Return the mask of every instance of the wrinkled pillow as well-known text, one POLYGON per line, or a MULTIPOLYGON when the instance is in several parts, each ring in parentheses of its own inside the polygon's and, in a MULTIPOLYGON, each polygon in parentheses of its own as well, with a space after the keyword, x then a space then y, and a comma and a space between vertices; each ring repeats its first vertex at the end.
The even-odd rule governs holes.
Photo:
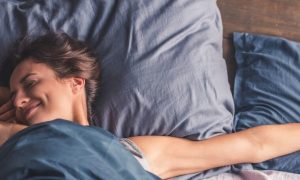
POLYGON ((222 57, 222 26, 219 12, 215 1, 210 0, 160 1, 139 0, 135 1, 92 1, 17 1, 7 0, 0 3, 1 12, 0 45, 2 51, 0 58, 1 65, 7 56, 7 52, 16 40, 26 34, 38 35, 48 30, 66 32, 73 37, 86 41, 90 46, 94 48, 102 66, 101 83, 96 106, 96 123, 121 137, 149 134, 156 134, 186 137, 193 139, 200 139, 231 131, 232 124, 233 102, 228 83, 225 61, 222 57))
MULTIPOLYGON (((224 133, 231 132, 233 115, 233 102, 227 77, 226 65, 222 55, 222 26, 219 12, 215 1, 209 0, 186 1, 140 1, 136 4, 128 4, 130 15, 124 14, 125 18, 118 13, 111 23, 111 32, 103 39, 110 40, 115 39, 119 42, 112 43, 103 56, 103 76, 96 107, 97 113, 97 124, 122 137, 151 134, 178 136, 193 139, 201 139, 224 133), (113 30, 119 30, 117 35, 113 30), (119 26, 119 22, 124 23, 119 26)), ((103 48, 99 45, 98 51, 103 48)))
MULTIPOLYGON (((234 98, 236 110, 234 121, 235 130, 238 131, 256 126, 268 124, 300 123, 300 98, 299 94, 300 90, 300 43, 277 37, 253 34, 245 33, 234 33, 234 42, 236 53, 237 68, 234 89, 234 98)), ((257 164, 252 165, 258 169, 271 169, 296 173, 300 173, 300 152, 299 152, 257 164)))

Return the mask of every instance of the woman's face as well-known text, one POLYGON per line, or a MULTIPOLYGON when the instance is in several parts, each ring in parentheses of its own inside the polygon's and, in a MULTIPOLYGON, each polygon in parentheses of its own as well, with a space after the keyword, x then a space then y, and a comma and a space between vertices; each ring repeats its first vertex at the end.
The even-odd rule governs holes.
POLYGON ((67 79, 62 80, 57 77, 52 69, 45 64, 41 63, 34 63, 31 59, 27 59, 20 63, 14 70, 10 79, 11 99, 16 109, 16 116, 18 121, 26 122, 29 125, 43 122, 48 121, 59 118, 70 120, 74 118, 72 111, 74 97, 74 93, 72 93, 71 82, 67 79))

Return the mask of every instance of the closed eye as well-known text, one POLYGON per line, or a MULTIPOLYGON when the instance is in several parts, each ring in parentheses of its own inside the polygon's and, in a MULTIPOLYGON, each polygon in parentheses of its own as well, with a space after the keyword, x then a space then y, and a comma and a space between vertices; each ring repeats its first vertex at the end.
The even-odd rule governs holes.
POLYGON ((26 81, 24 84, 24 88, 26 89, 30 89, 32 87, 36 84, 36 81, 34 80, 29 80, 31 81, 26 81))

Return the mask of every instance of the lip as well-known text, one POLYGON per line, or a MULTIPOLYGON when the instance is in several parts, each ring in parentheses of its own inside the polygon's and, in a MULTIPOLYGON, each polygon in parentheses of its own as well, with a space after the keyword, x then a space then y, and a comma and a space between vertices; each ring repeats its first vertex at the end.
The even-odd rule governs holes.
POLYGON ((37 102, 35 103, 30 104, 24 109, 23 114, 24 118, 27 119, 29 115, 31 115, 33 111, 37 109, 37 108, 41 103, 42 102, 37 102))

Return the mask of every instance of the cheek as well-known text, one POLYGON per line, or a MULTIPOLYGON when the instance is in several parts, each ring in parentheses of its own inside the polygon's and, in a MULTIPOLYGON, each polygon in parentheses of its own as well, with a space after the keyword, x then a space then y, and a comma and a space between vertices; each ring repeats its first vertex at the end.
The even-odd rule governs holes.
POLYGON ((59 83, 55 81, 51 81, 46 83, 42 82, 32 88, 30 92, 30 95, 32 98, 40 100, 43 104, 44 108, 48 111, 54 111, 59 112, 66 111, 71 105, 72 100, 72 96, 71 92, 67 86, 67 85, 59 83), (51 86, 48 85, 50 84, 51 86))
POLYGON ((35 96, 39 96, 50 102, 52 101, 55 102, 64 102, 67 100, 65 99, 70 99, 71 95, 71 93, 67 85, 60 83, 54 80, 53 81, 49 81, 44 83, 41 83, 39 86, 33 87, 32 94, 33 92, 35 96))
POLYGON ((49 103, 48 105, 52 107, 50 108, 54 111, 59 112, 69 112, 72 106, 72 95, 67 87, 63 86, 56 86, 56 88, 53 87, 53 89, 47 93, 45 97, 47 102, 49 103))

